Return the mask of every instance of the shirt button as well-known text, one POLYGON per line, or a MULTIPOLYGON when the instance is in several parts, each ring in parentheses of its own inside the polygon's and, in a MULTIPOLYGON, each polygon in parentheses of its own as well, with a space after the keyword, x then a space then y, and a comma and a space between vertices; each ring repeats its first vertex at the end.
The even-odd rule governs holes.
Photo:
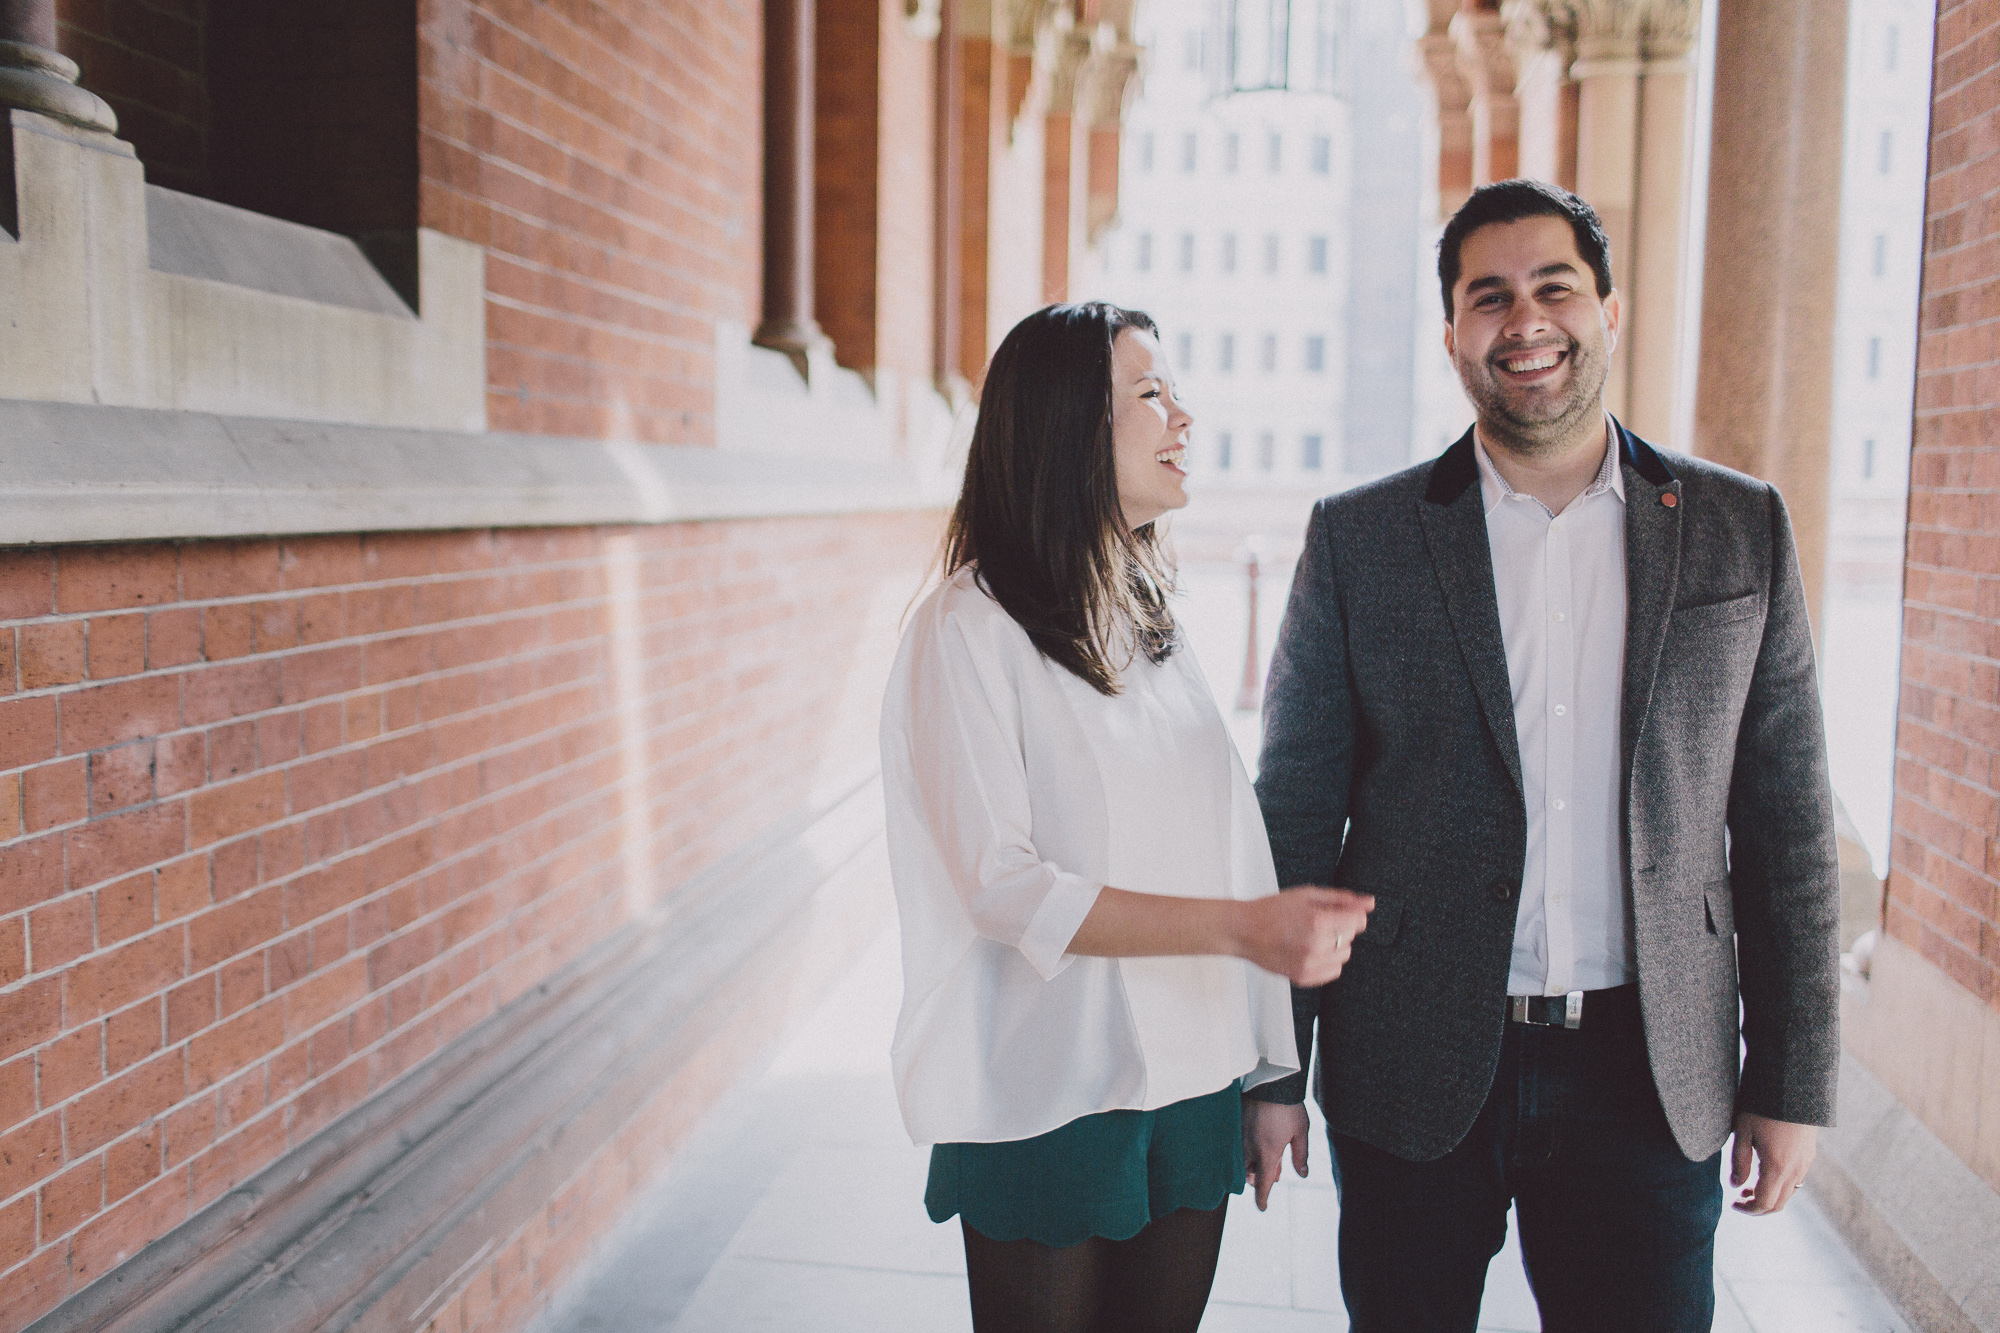
POLYGON ((1566 706, 1558 704, 1554 708, 1554 712, 1557 717, 1566 716, 1566 706))
POLYGON ((1562 811, 1566 808, 1565 801, 1558 799, 1553 802, 1553 808, 1558 811, 1562 811))

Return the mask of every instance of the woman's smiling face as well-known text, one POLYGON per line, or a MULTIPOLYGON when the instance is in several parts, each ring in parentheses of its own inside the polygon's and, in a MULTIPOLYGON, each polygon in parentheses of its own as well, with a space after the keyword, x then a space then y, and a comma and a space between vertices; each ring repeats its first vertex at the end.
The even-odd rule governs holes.
POLYGON ((1112 351, 1113 402, 1112 421, 1114 456, 1118 495, 1125 523, 1134 530, 1189 502, 1184 464, 1192 417, 1175 399, 1171 377, 1156 337, 1142 330, 1128 327, 1116 335, 1112 351))

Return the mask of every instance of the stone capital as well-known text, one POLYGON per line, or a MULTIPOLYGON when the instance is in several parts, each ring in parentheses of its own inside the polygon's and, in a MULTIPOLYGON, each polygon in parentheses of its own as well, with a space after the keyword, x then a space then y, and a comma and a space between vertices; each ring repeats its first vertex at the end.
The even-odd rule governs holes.
POLYGON ((1513 53, 1516 66, 1524 72, 1541 57, 1552 54, 1565 73, 1576 58, 1576 22, 1566 6, 1559 0, 1503 0, 1501 16, 1505 26, 1506 41, 1513 53))
POLYGON ((1433 92, 1439 117, 1464 116, 1472 97, 1472 87, 1460 66, 1457 42, 1445 31, 1437 31, 1415 39, 1419 62, 1433 92))
POLYGON ((1134 43, 1118 38, 1116 32, 1100 28, 1099 38, 1078 76, 1075 102, 1078 111, 1092 127, 1112 128, 1123 124, 1126 114, 1140 87, 1145 51, 1134 43))
POLYGON ((1519 73, 1514 53, 1509 44, 1503 17, 1496 11, 1460 11, 1451 22, 1449 32, 1455 43, 1459 69, 1469 82, 1474 95, 1482 98, 1510 97, 1514 94, 1519 73))

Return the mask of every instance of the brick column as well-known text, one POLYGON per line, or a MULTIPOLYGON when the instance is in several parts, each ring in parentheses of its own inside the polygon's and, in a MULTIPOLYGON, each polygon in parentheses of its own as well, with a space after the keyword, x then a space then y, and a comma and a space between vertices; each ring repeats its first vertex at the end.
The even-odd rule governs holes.
POLYGON ((1694 452, 1777 484, 1791 511, 1810 608, 1817 626, 1824 584, 1834 363, 1834 336, 1847 24, 1846 0, 1719 0, 1699 362, 1692 441, 1694 452))
POLYGON ((809 353, 827 344, 814 314, 815 58, 815 0, 765 0, 765 153, 763 317, 753 341, 788 354, 805 374, 809 353))
POLYGON ((117 117, 103 100, 77 85, 79 66, 57 52, 54 0, 0 0, 0 105, 40 113, 86 129, 115 134, 117 117))

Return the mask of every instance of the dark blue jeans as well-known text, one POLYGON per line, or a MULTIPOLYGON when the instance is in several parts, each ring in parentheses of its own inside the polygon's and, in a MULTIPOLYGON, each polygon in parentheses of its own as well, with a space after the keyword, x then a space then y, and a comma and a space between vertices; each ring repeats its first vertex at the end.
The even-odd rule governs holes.
POLYGON ((1341 1198, 1339 1253, 1342 1286, 1354 1333, 1474 1333, 1488 1262, 1504 1245, 1509 1202, 1516 1206, 1524 1263, 1547 1333, 1707 1333, 1714 1315, 1713 1243, 1722 1205, 1719 1155, 1694 1163, 1684 1157, 1671 1136, 1649 1069, 1635 1000, 1573 1030, 1508 1024, 1494 1087, 1473 1129, 1451 1153, 1431 1162, 1410 1162, 1346 1135, 1332 1134, 1341 1198))

